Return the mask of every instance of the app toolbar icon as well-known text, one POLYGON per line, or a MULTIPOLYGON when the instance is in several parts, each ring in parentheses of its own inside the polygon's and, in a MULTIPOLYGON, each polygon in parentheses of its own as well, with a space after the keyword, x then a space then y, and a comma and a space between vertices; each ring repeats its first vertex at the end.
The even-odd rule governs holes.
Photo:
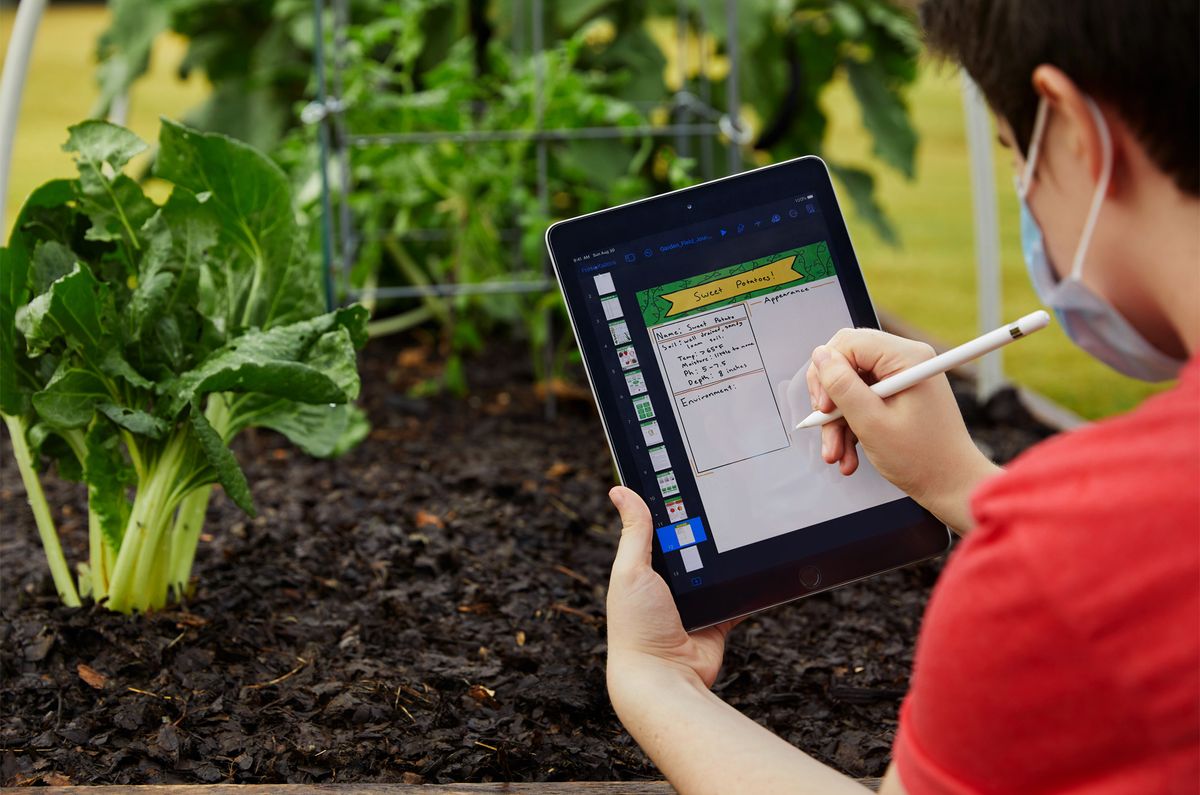
POLYGON ((797 208, 789 208, 788 213, 789 217, 793 218, 797 218, 799 214, 797 208))
POLYGON ((771 215, 771 222, 774 223, 779 223, 781 219, 781 217, 778 213, 771 215))
POLYGON ((624 256, 625 261, 631 263, 635 261, 636 257, 635 253, 626 253, 624 256))
POLYGON ((736 229, 737 233, 740 234, 744 232, 745 226, 743 223, 738 223, 736 229))
POLYGON ((727 235, 727 230, 725 229, 720 229, 720 236, 723 237, 727 235))
POLYGON ((643 252, 643 257, 647 258, 651 257, 653 253, 651 248, 646 248, 643 252))

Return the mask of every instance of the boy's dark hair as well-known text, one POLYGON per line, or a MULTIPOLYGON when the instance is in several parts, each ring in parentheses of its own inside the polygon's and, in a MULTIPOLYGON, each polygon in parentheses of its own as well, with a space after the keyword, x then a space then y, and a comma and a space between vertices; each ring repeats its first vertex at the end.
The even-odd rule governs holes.
POLYGON ((1010 123, 1022 153, 1026 151, 1039 99, 1031 84, 1032 71, 1040 64, 1056 65, 1089 95, 1112 106, 1129 126, 1155 164, 1185 192, 1200 196, 1200 0, 924 0, 919 13, 930 48, 961 64, 979 86, 995 112, 1010 123))

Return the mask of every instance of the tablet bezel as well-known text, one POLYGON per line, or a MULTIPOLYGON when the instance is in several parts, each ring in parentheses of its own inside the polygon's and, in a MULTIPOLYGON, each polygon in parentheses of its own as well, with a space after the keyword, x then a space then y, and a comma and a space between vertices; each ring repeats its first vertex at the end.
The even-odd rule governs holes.
MULTIPOLYGON (((598 250, 614 240, 631 240, 687 226, 728 213, 730 208, 785 199, 802 191, 814 194, 821 208, 836 259, 839 278, 853 324, 858 327, 880 328, 826 164, 818 157, 806 156, 554 223, 546 232, 546 243, 621 483, 636 484, 636 465, 630 443, 612 433, 610 423, 619 427, 615 394, 601 394, 593 373, 595 354, 580 334, 583 293, 575 273, 564 274, 560 259, 570 264, 566 251, 598 250)), ((909 498, 905 498, 804 529, 825 531, 842 528, 857 540, 818 551, 736 579, 673 595, 685 628, 692 631, 943 554, 950 545, 949 529, 909 498)), ((667 582, 665 558, 658 545, 653 543, 652 563, 667 582)))

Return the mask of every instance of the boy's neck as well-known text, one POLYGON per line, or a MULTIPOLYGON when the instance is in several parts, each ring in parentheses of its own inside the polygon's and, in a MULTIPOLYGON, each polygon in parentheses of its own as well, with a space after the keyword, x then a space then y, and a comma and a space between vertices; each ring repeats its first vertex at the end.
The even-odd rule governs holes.
POLYGON ((1185 349, 1188 359, 1200 352, 1200 198, 1175 190, 1158 192, 1157 199, 1147 205, 1137 228, 1141 241, 1130 241, 1141 250, 1137 260, 1153 271, 1154 278, 1147 286, 1149 295, 1165 318, 1173 335, 1185 349))

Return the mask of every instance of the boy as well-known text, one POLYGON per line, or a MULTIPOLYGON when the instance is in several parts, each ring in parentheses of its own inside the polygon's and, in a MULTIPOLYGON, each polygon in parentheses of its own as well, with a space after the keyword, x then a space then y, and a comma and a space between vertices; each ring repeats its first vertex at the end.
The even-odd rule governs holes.
MULTIPOLYGON (((858 468, 860 446, 878 470, 962 535, 927 608, 883 793, 1195 793, 1200 779, 1200 356, 1200 14, 1196 0, 925 0, 920 11, 929 45, 965 67, 993 106, 1002 141, 1013 150, 1025 256, 1036 288, 1075 343, 1119 371, 1148 380, 1180 379, 1174 389, 1149 400, 1136 411, 1048 441, 1000 471, 972 445, 944 376, 882 401, 863 380, 883 378, 931 355, 928 347, 872 330, 844 330, 814 352, 808 383, 814 408, 842 408, 846 420, 822 428, 822 457, 849 477, 858 468)), ((624 522, 608 594, 610 696, 619 718, 681 793, 864 792, 856 783, 812 759, 731 708, 710 692, 732 623, 687 635, 679 624, 667 586, 650 567, 651 517, 637 494, 619 487, 610 494, 624 522)))

